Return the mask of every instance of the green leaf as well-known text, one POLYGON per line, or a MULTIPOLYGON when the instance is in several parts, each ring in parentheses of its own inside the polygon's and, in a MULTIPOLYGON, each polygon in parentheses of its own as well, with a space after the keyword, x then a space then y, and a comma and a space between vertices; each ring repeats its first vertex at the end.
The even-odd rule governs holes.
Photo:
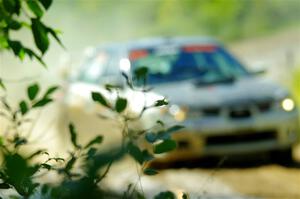
POLYGON ((106 100, 102 94, 98 92, 92 92, 92 97, 93 101, 97 102, 104 106, 109 107, 109 106, 106 100))
POLYGON ((56 86, 51 86, 53 87, 49 87, 45 93, 44 96, 44 98, 48 98, 49 96, 50 95, 54 92, 60 87, 56 86))
POLYGON ((0 88, 3 88, 1 89, 6 90, 6 88, 4 84, 2 79, 0 77, 0 88))
POLYGON ((115 107, 116 111, 119 113, 123 112, 126 108, 127 104, 127 100, 124 98, 118 98, 116 102, 115 107))
POLYGON ((161 99, 163 100, 157 100, 154 105, 156 107, 165 106, 163 105, 168 105, 168 101, 165 99, 161 99))
POLYGON ((148 68, 146 67, 141 67, 137 69, 134 71, 134 73, 136 78, 139 79, 145 79, 147 75, 148 71, 148 68))
POLYGON ((16 2, 15 7, 15 12, 18 16, 20 14, 21 8, 21 0, 15 0, 15 4, 16 2))
POLYGON ((97 136, 88 143, 84 148, 88 148, 93 145, 95 144, 99 144, 102 143, 103 139, 103 136, 99 135, 100 136, 97 136))
POLYGON ((9 189, 12 187, 7 183, 2 182, 1 184, 0 182, 0 189, 9 189))
POLYGON ((145 134, 145 138, 147 142, 148 141, 150 143, 154 143, 157 139, 157 134, 152 132, 149 132, 145 134))
POLYGON ((77 133, 75 128, 73 124, 71 122, 69 125, 69 132, 71 137, 71 141, 74 147, 77 148, 81 148, 81 146, 77 144, 77 133))
POLYGON ((35 108, 42 107, 53 101, 53 99, 45 98, 42 99, 38 101, 34 104, 33 105, 32 107, 35 108))
POLYGON ((146 67, 141 67, 137 68, 134 72, 133 81, 134 79, 135 84, 139 86, 143 86, 145 87, 147 83, 147 78, 148 68, 146 67))
POLYGON ((24 100, 20 102, 19 107, 22 115, 25 115, 28 111, 29 110, 26 102, 24 100))
POLYGON ((43 16, 43 12, 44 13, 37 0, 27 0, 26 2, 31 11, 35 14, 36 17, 41 18, 43 16))
POLYGON ((76 161, 76 157, 72 156, 72 157, 67 163, 64 170, 65 170, 65 172, 69 173, 69 172, 73 167, 76 161))
POLYGON ((156 140, 163 140, 170 139, 170 138, 172 134, 173 133, 180 130, 181 129, 185 127, 180 125, 179 125, 176 125, 172 126, 169 128, 165 130, 160 131, 154 135, 156 135, 156 140))
POLYGON ((95 155, 97 151, 97 149, 93 147, 91 147, 88 151, 87 153, 88 159, 93 158, 95 155))
POLYGON ((175 195, 173 195, 175 194, 169 191, 164 191, 166 192, 162 192, 155 196, 154 199, 176 199, 175 195))
MULTIPOLYGON (((1 35, 0 36, 0 49, 5 49, 9 47, 8 41, 6 37, 1 35)), ((0 28, 1 30, 1 25, 0 28)), ((1 24, 1 20, 0 22, 1 24)))
POLYGON ((42 195, 46 195, 48 192, 50 188, 49 185, 45 184, 43 186, 42 184, 41 191, 42 195))
POLYGON ((46 10, 50 7, 53 1, 54 0, 39 0, 39 1, 43 6, 46 10))
POLYGON ((27 92, 28 97, 31 101, 35 99, 40 89, 38 83, 37 85, 36 83, 28 87, 27 92))
POLYGON ((144 157, 143 153, 140 149, 140 148, 135 145, 134 144, 130 142, 127 147, 128 147, 128 152, 138 163, 142 164, 144 161, 144 157))
POLYGON ((6 110, 11 111, 12 111, 12 109, 10 105, 9 105, 5 99, 6 98, 2 98, 1 102, 2 102, 6 110))
POLYGON ((184 126, 180 125, 175 125, 171 127, 166 130, 166 132, 170 134, 180 130, 184 128, 184 126))
POLYGON ((168 139, 166 140, 165 140, 162 142, 154 146, 154 152, 155 154, 159 154, 163 153, 168 152, 175 149, 177 146, 176 142, 174 140, 168 139))
POLYGON ((187 193, 183 193, 182 198, 183 199, 189 199, 190 198, 188 194, 187 193))
POLYGON ((151 168, 148 168, 144 169, 143 173, 147 175, 154 175, 158 174, 158 171, 154 170, 156 169, 151 168))
POLYGON ((105 84, 105 89, 111 92, 112 91, 114 90, 121 89, 121 86, 113 85, 109 84, 105 84))
POLYGON ((0 146, 3 146, 4 145, 4 141, 2 136, 0 136, 0 146))
POLYGON ((19 30, 22 26, 23 25, 19 22, 15 20, 11 19, 8 24, 8 27, 11 29, 15 30, 19 30))
POLYGON ((160 120, 158 120, 155 122, 163 127, 165 126, 164 122, 160 120))
POLYGON ((47 169, 47 170, 51 170, 52 168, 52 166, 48 164, 44 163, 40 165, 42 166, 40 167, 47 169))
POLYGON ((171 134, 164 130, 160 131, 159 131, 156 136, 156 139, 159 140, 166 140, 171 138, 171 134))
POLYGON ((14 143, 16 148, 19 146, 24 145, 28 143, 28 140, 26 138, 16 137, 16 139, 15 137, 13 141, 14 143))
POLYGON ((38 150, 29 156, 27 159, 31 159, 42 154, 48 154, 49 155, 47 151, 44 149, 40 149, 42 150, 38 150))
POLYGON ((145 161, 150 161, 154 159, 154 156, 148 152, 149 151, 145 149, 145 150, 142 151, 143 155, 144 162, 145 161))
POLYGON ((12 13, 16 12, 16 1, 14 0, 2 0, 1 4, 2 2, 4 7, 4 8, 7 12, 12 13))
POLYGON ((34 58, 38 60, 45 68, 46 66, 46 65, 40 56, 35 53, 35 52, 28 48, 24 48, 25 52, 30 58, 30 59, 34 58))
POLYGON ((21 21, 21 25, 24 27, 29 28, 27 29, 31 29, 31 25, 28 23, 24 21, 21 21))
POLYGON ((26 54, 24 49, 22 47, 21 50, 19 52, 18 57, 19 57, 21 61, 23 61, 25 57, 25 53, 26 54))
POLYGON ((47 26, 47 30, 54 38, 63 48, 65 48, 61 41, 57 35, 56 31, 55 31, 52 29, 48 27, 47 26))
POLYGON ((4 171, 5 171, 5 176, 7 180, 15 189, 21 196, 27 195, 27 196, 31 195, 34 191, 38 184, 33 182, 33 175, 35 175, 37 171, 38 173, 39 166, 37 165, 30 166, 26 159, 22 156, 17 153, 14 152, 13 154, 9 153, 6 153, 4 157, 4 165, 2 166, 4 171))
POLYGON ((23 48, 22 44, 18 41, 16 41, 8 40, 8 44, 13 51, 16 56, 19 56, 19 53, 22 48, 23 48))
POLYGON ((45 27, 40 21, 39 19, 33 19, 31 20, 32 24, 31 26, 34 39, 35 43, 38 48, 41 52, 43 55, 46 52, 49 46, 49 39, 47 33, 48 33, 46 28, 45 27))

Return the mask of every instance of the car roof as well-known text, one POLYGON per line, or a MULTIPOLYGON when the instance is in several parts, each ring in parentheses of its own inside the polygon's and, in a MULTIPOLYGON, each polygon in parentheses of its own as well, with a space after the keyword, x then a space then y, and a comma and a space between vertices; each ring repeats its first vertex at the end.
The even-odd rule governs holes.
POLYGON ((114 42, 108 42, 106 43, 105 43, 98 45, 94 48, 95 53, 96 52, 104 50, 113 50, 115 51, 121 48, 124 48, 125 47, 125 43, 118 42, 120 43, 114 42))
POLYGON ((162 45, 172 45, 176 46, 189 45, 196 45, 194 44, 201 45, 199 44, 206 45, 216 45, 220 46, 221 45, 218 41, 214 39, 209 37, 190 36, 188 37, 161 37, 153 38, 141 39, 127 42, 127 47, 129 50, 139 48, 153 48, 162 45))
POLYGON ((216 40, 210 37, 198 36, 187 36, 183 37, 160 37, 146 38, 133 40, 126 42, 110 42, 104 43, 95 47, 94 46, 93 54, 94 56, 100 52, 103 51, 108 51, 118 53, 125 54, 132 50, 136 49, 153 48, 163 45, 177 46, 190 45, 213 45, 222 46, 222 44, 216 40))

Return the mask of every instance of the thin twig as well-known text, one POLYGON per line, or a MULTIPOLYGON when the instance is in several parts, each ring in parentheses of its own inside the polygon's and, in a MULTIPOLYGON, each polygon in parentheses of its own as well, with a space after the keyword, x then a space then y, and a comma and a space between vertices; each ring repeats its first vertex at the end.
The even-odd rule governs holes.
POLYGON ((211 173, 202 184, 200 188, 201 191, 202 189, 202 194, 199 194, 201 195, 197 198, 201 199, 203 195, 204 197, 205 193, 206 195, 205 188, 209 183, 215 176, 219 170, 220 168, 223 164, 227 158, 227 156, 223 156, 221 160, 219 161, 217 165, 213 170, 211 173))
POLYGON ((107 167, 103 174, 96 180, 95 184, 97 184, 106 177, 112 165, 113 161, 114 160, 110 161, 110 162, 107 167))
POLYGON ((42 111, 43 110, 38 110, 38 113, 36 119, 32 121, 32 125, 31 125, 27 135, 25 136, 29 139, 30 138, 33 132, 33 131, 35 128, 37 124, 37 122, 39 119, 41 115, 42 111))
POLYGON ((136 168, 138 176, 138 180, 142 194, 145 195, 142 184, 141 179, 141 174, 138 167, 138 163, 136 161, 136 168))

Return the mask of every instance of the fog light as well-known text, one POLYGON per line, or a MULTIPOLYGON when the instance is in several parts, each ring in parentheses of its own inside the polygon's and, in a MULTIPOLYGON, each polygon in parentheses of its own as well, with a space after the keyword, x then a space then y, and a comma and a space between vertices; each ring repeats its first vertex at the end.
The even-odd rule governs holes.
POLYGON ((295 104, 293 100, 289 98, 285 98, 287 99, 282 100, 281 105, 283 109, 283 110, 287 111, 291 111, 295 108, 295 104))
POLYGON ((182 111, 180 111, 175 115, 174 116, 175 120, 179 122, 182 121, 184 121, 186 118, 186 113, 185 112, 181 110, 182 111))
POLYGON ((186 114, 187 110, 176 105, 172 105, 169 109, 169 113, 173 116, 176 121, 179 122, 184 121, 186 118, 186 114))

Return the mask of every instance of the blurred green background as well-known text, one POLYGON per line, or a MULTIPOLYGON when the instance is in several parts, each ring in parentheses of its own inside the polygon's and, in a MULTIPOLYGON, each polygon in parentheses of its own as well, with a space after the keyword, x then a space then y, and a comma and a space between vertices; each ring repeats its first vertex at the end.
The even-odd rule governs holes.
MULTIPOLYGON (((94 46, 109 41, 125 41, 139 38, 161 36, 205 35, 215 37, 229 46, 239 58, 247 64, 252 61, 262 61, 259 59, 267 59, 268 64, 272 70, 280 71, 276 65, 288 65, 283 54, 291 54, 293 65, 299 65, 300 61, 300 0, 55 0, 53 6, 45 16, 45 22, 62 31, 61 38, 66 47, 66 51, 54 42, 44 59, 50 68, 47 72, 38 63, 27 60, 22 64, 10 54, 0 53, 0 75, 5 76, 12 83, 24 78, 32 81, 47 78, 46 82, 57 78, 56 69, 65 62, 70 65, 78 65, 85 49, 90 46, 94 46), (273 39, 268 39, 278 34, 284 35, 273 39)), ((11 36, 19 38, 30 46, 32 45, 32 36, 29 31, 24 30, 11 36)), ((281 72, 276 72, 280 76, 281 72)))
POLYGON ((56 0, 53 8, 48 15, 49 23, 54 24, 62 29, 64 33, 63 40, 69 45, 73 47, 78 47, 82 44, 93 44, 107 40, 121 40, 134 39, 138 37, 161 36, 186 35, 208 35, 216 37, 224 41, 230 41, 268 34, 283 28, 300 25, 300 5, 299 0, 56 0), (76 37, 76 41, 72 40, 76 37))
MULTIPOLYGON (((47 23, 60 29, 63 33, 61 36, 67 48, 68 52, 73 53, 79 51, 90 45, 95 45, 105 41, 122 41, 136 38, 157 36, 206 35, 212 36, 224 42, 228 42, 266 35, 291 27, 300 27, 300 5, 299 0, 55 0, 52 7, 46 17, 47 23)), ((22 33, 16 36, 25 39, 30 45, 32 39, 30 34, 22 33)), ((51 56, 47 61, 57 60, 57 56, 50 52, 51 56)), ((59 50, 58 46, 54 46, 55 52, 59 50)))

